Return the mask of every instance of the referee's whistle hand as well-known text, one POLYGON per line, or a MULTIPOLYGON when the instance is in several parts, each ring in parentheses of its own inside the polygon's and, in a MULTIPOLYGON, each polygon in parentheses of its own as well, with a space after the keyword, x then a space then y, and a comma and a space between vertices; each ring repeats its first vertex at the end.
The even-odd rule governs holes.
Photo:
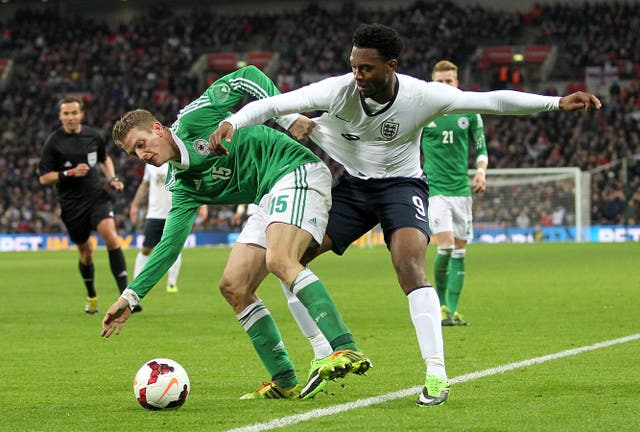
POLYGON ((89 165, 85 163, 79 163, 74 169, 74 174, 77 178, 78 177, 86 176, 90 169, 89 165))

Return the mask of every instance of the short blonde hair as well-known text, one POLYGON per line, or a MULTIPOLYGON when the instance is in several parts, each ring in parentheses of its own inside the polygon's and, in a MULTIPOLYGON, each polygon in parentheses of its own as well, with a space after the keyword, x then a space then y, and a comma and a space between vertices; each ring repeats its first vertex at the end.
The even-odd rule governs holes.
POLYGON ((124 114, 113 126, 112 135, 114 141, 119 147, 123 147, 125 137, 133 128, 138 128, 149 132, 153 130, 153 124, 158 121, 149 111, 142 109, 135 109, 137 110, 130 111, 124 114))
POLYGON ((434 79, 434 76, 436 72, 441 72, 454 71, 457 79, 457 77, 458 67, 453 63, 447 60, 442 60, 437 62, 433 69, 432 74, 432 79, 434 79))

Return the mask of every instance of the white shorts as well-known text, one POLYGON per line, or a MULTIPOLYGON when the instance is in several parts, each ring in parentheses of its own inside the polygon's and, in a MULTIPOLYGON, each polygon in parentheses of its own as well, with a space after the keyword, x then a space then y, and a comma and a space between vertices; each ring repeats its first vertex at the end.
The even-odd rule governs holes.
POLYGON ((328 220, 328 213, 331 207, 331 195, 332 177, 330 171, 323 162, 305 164, 280 179, 260 201, 256 212, 248 218, 247 222, 236 241, 240 243, 255 244, 266 248, 266 230, 270 223, 279 222, 294 225, 311 234, 315 241, 321 244, 324 236, 328 220))
POLYGON ((455 238, 470 242, 473 238, 472 213, 472 198, 459 196, 453 197, 441 195, 437 195, 429 198, 428 214, 430 228, 433 234, 437 234, 443 232, 453 232, 455 238))

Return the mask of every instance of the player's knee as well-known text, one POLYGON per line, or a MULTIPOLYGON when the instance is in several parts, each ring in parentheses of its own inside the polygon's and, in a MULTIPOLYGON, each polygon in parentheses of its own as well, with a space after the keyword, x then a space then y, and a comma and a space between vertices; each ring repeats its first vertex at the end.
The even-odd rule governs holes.
POLYGON ((403 290, 410 289, 426 284, 426 276, 424 272, 424 263, 418 263, 413 260, 406 260, 398 263, 394 263, 394 265, 397 275, 398 280, 403 290))
POLYGON ((464 248, 460 248, 458 249, 454 249, 451 254, 452 258, 456 258, 461 259, 459 258, 464 258, 466 254, 466 249, 464 248))
POLYGON ((266 267, 269 272, 273 274, 280 279, 288 282, 290 278, 291 268, 296 265, 297 261, 296 261, 291 257, 286 254, 282 253, 275 253, 268 251, 265 259, 266 263, 266 267))
POLYGON ((83 246, 79 246, 79 250, 80 260, 83 264, 87 265, 92 263, 93 261, 93 250, 90 245, 81 245, 83 246))
POLYGON ((224 276, 220 282, 219 287, 220 291, 223 296, 231 306, 235 308, 239 305, 243 303, 244 294, 244 290, 242 290, 241 285, 236 281, 234 281, 224 276))
POLYGON ((121 248, 121 245, 118 239, 117 238, 113 239, 105 240, 105 244, 107 249, 110 250, 115 250, 121 248))

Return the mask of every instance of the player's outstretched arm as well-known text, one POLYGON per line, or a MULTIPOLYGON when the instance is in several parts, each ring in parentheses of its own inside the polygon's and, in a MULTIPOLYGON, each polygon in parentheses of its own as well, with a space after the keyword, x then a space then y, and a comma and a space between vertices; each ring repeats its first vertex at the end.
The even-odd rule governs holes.
POLYGON ((121 329, 131 314, 131 310, 128 301, 121 297, 108 309, 102 322, 102 328, 101 337, 108 338, 115 331, 116 336, 120 334, 121 329))
POLYGON ((579 91, 568 95, 561 98, 559 102, 559 109, 566 111, 571 111, 580 109, 587 110, 592 107, 596 109, 601 109, 601 103, 599 99, 594 95, 586 92, 579 91))

